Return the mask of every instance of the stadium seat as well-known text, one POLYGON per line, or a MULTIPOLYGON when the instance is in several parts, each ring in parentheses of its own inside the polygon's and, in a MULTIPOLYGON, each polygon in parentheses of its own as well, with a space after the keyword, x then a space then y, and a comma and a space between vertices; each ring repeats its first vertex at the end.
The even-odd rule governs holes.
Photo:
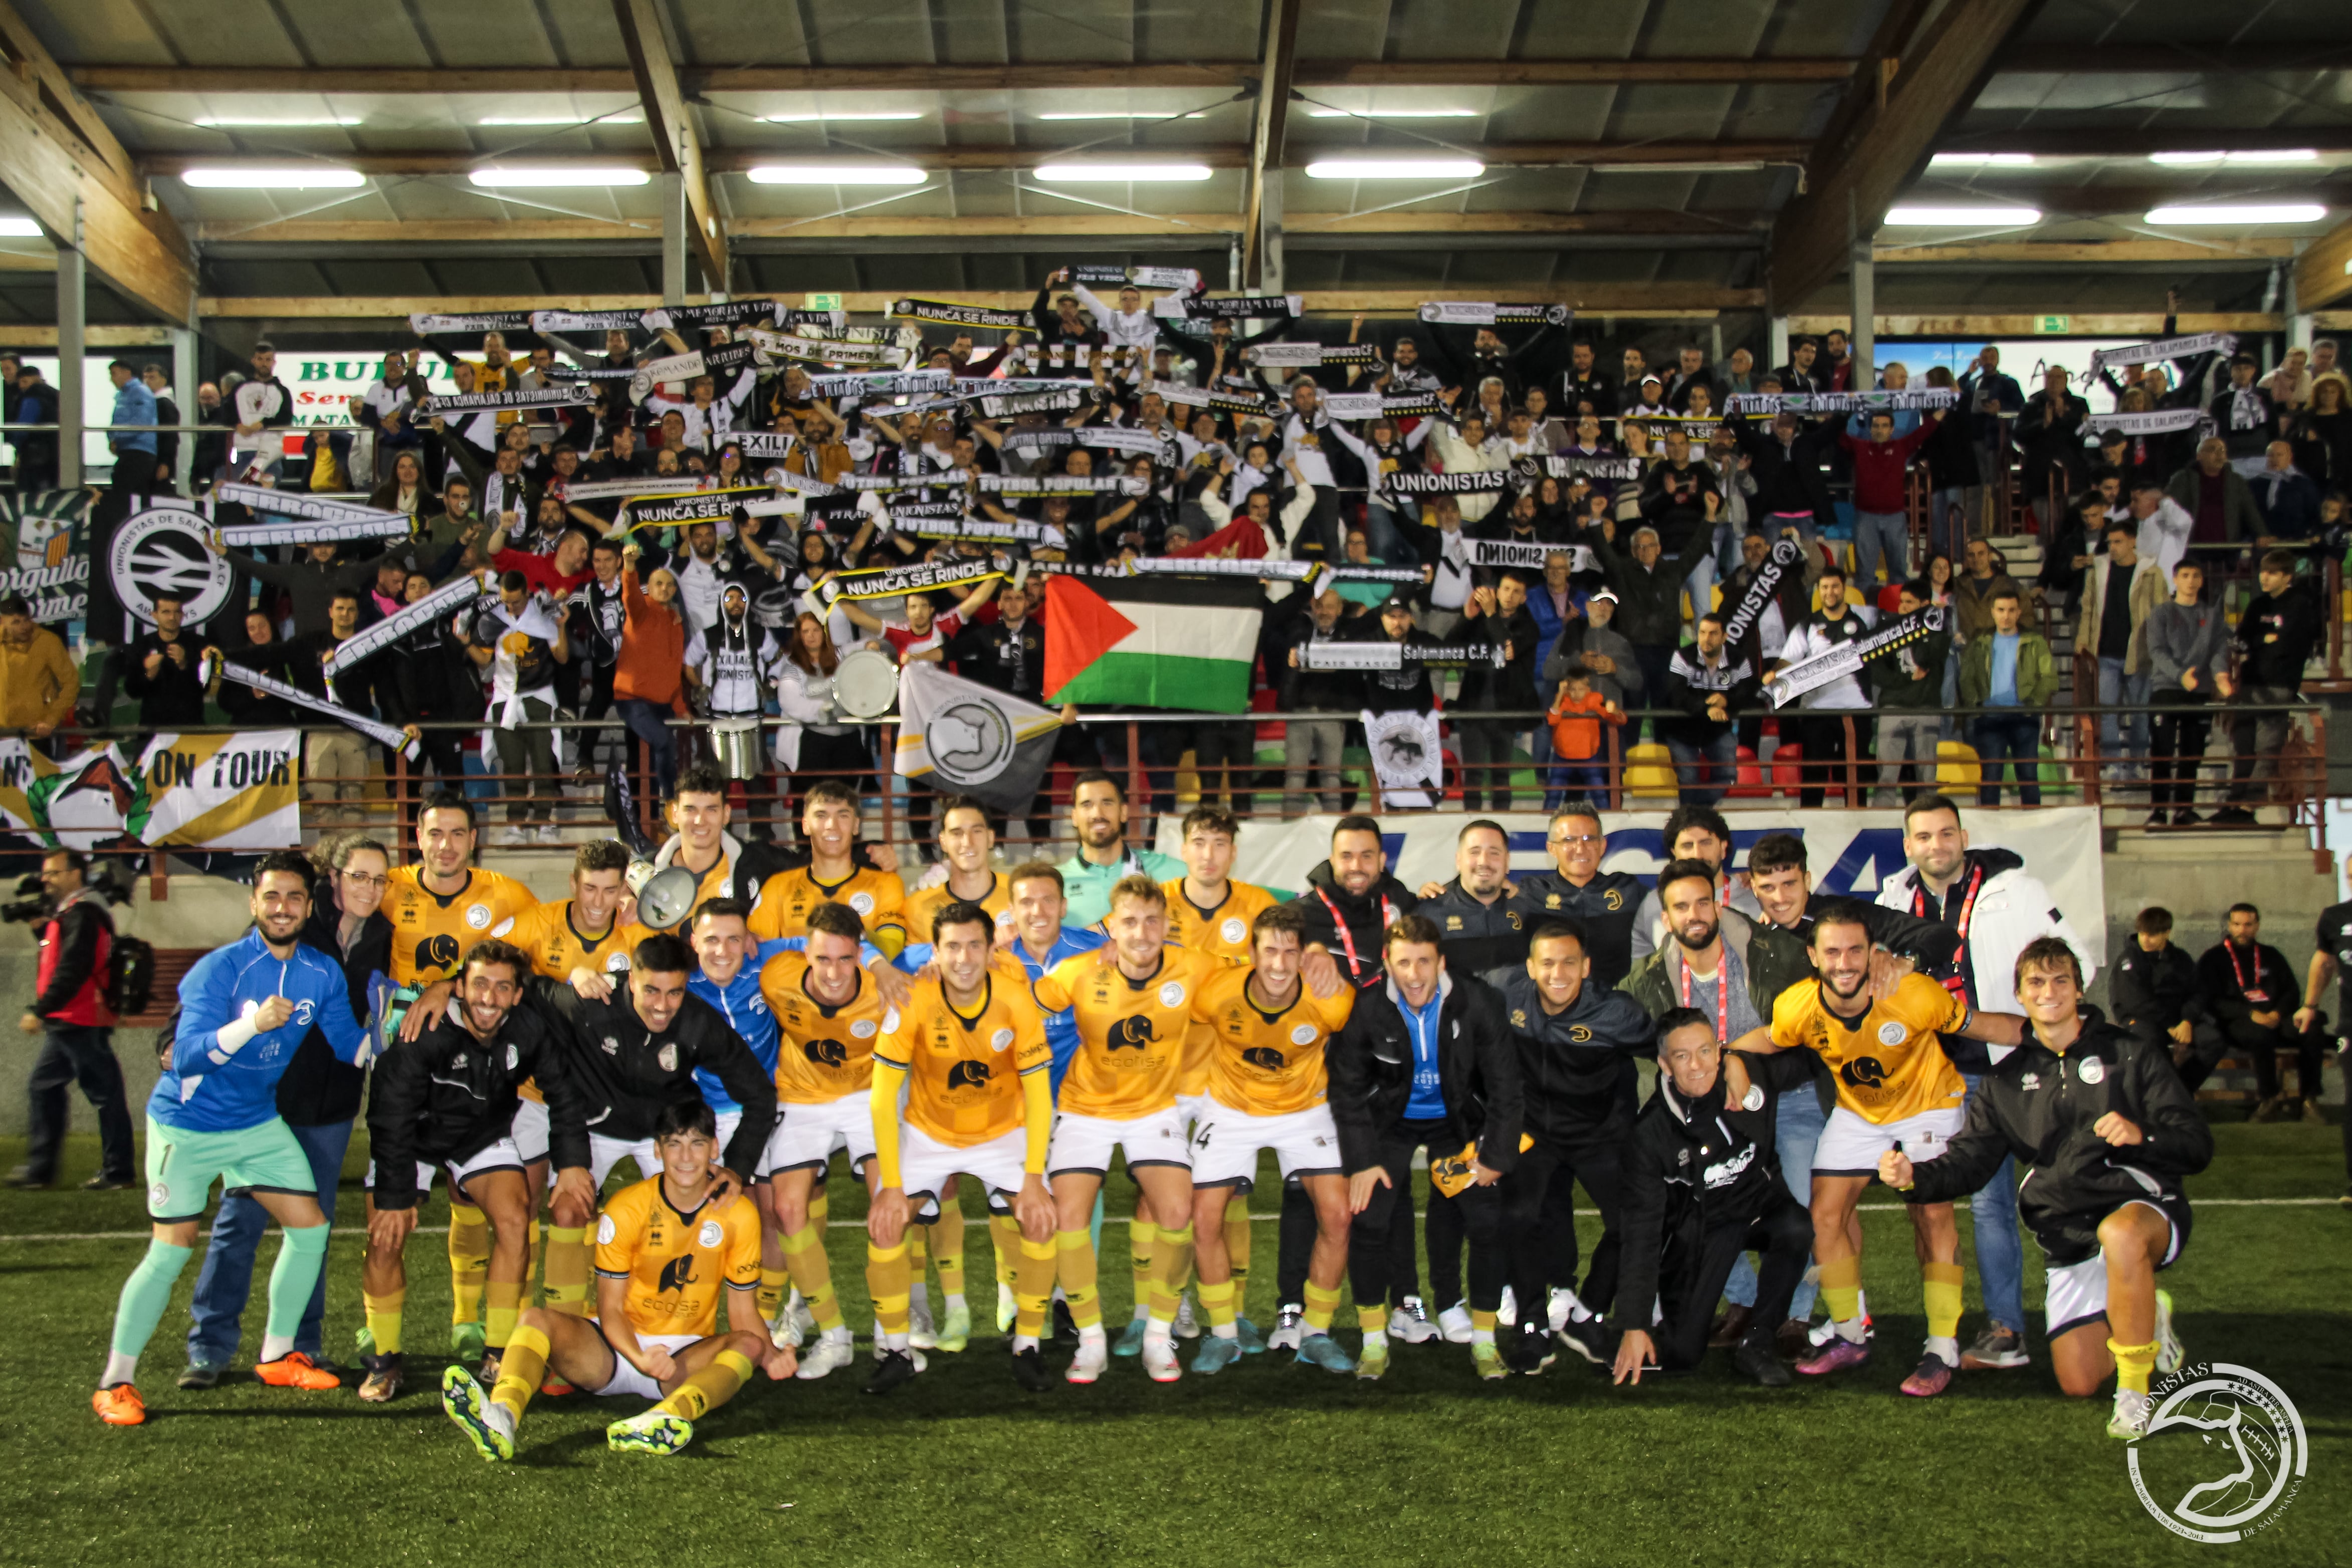
POLYGON ((1947 790, 1962 788, 1974 789, 1980 783, 1981 773, 1977 752, 1964 743, 1947 740, 1938 743, 1937 779, 1938 787, 1947 790))
POLYGON ((1628 795, 1675 795, 1678 786, 1668 748, 1661 743, 1643 743, 1629 747, 1625 755, 1624 789, 1628 795))
POLYGON ((1801 744, 1783 742, 1774 752, 1769 762, 1771 792, 1795 797, 1801 786, 1801 764, 1803 757, 1801 744))
POLYGON ((1773 790, 1766 780, 1763 769, 1752 749, 1739 746, 1736 750, 1736 781, 1728 792, 1732 797, 1769 799, 1773 790))

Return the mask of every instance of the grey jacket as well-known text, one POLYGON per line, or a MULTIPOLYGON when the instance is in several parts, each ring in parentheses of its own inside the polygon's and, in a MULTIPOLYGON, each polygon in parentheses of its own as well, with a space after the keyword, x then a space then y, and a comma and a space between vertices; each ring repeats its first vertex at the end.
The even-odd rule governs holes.
POLYGON ((1540 673, 1548 692, 1562 679, 1570 658, 1580 659, 1588 652, 1610 658, 1615 666, 1612 673, 1593 676, 1593 690, 1625 707, 1629 695, 1641 694, 1645 681, 1630 642, 1610 627, 1595 628, 1581 616, 1566 626, 1556 640, 1540 673))
POLYGON ((2143 629, 2149 661, 2151 692, 2183 691, 2182 671, 2193 667, 2199 671, 2198 692, 2210 695, 2214 690, 2213 671, 2226 660, 2230 631, 2218 601, 2186 608, 2168 599, 2153 609, 2143 629))

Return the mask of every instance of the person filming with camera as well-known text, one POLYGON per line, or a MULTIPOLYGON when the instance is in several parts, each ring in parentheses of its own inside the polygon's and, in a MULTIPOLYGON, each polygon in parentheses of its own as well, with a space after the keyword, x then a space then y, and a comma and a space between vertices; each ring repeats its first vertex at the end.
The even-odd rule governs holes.
POLYGON ((115 935, 104 890, 88 885, 89 858, 75 851, 56 848, 44 856, 39 875, 42 896, 0 907, 0 918, 31 922, 39 946, 36 996, 18 1021, 24 1033, 47 1035, 29 1080, 26 1159, 8 1178, 13 1187, 47 1188, 54 1184, 68 1114, 68 1086, 77 1082, 97 1113, 101 1148, 100 1171, 83 1186, 93 1192, 127 1188, 136 1184, 132 1134, 123 1071, 115 1054, 111 1031, 117 1019, 107 1004, 103 989, 115 935))

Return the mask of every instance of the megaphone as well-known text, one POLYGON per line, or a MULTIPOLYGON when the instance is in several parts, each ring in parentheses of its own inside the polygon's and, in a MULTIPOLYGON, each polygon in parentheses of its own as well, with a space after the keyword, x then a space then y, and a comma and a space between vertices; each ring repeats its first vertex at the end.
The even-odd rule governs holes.
POLYGON ((651 873, 636 889, 636 919, 639 924, 654 931, 667 932, 680 925, 691 913, 699 879, 683 867, 674 866, 651 873))

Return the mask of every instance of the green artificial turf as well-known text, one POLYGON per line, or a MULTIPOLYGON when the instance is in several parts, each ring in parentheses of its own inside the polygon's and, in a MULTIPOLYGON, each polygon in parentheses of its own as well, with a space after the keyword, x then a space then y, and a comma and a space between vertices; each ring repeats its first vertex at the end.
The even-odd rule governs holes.
MULTIPOLYGON (((2237 1360, 2268 1375, 2298 1404, 2314 1448, 2301 1496, 2255 1542, 2221 1548, 2173 1538, 2144 1513, 2097 1403, 2058 1396, 2036 1327, 2030 1371, 1963 1374, 1944 1398, 1916 1403, 1895 1394, 1923 1333, 1906 1222, 1897 1212, 1866 1213, 1865 1274, 1883 1349, 1872 1365, 1831 1382, 1769 1392, 1737 1379, 1719 1352, 1700 1373, 1622 1390, 1571 1358, 1539 1377, 1480 1384, 1464 1346, 1396 1347, 1390 1376, 1369 1385, 1265 1354, 1215 1377, 1156 1386, 1123 1360, 1096 1386, 1021 1395, 992 1333, 993 1273, 976 1202, 968 1246, 978 1336, 887 1400, 862 1396, 865 1305, 855 1188, 836 1171, 830 1249, 846 1312, 862 1331, 859 1365, 818 1384, 759 1385, 705 1421, 685 1454, 664 1461, 607 1452, 602 1427, 639 1403, 546 1398, 532 1406, 514 1465, 486 1466, 441 1414, 435 1393, 449 1287, 438 1233, 410 1243, 410 1393, 392 1407, 262 1387, 240 1372, 209 1394, 176 1390, 194 1263, 142 1368, 150 1424, 110 1430, 88 1409, 121 1281, 142 1252, 140 1194, 0 1193, 0 1268, 8 1348, 1 1362, 0 1563, 514 1563, 1100 1564, 1521 1564, 2014 1563, 2032 1568, 2262 1560, 2266 1565, 2346 1561, 2347 1365, 2343 1328, 2352 1263, 2336 1128, 2230 1125, 2192 1198, 2324 1198, 2323 1206, 2201 1207, 2187 1258, 2167 1276, 2191 1359, 2237 1360), (120 1239, 23 1239, 93 1232, 131 1232, 120 1239)), ((338 1236, 330 1262, 329 1354, 348 1357, 359 1316, 357 1236, 338 1236)), ((1274 1198, 1262 1195, 1250 1313, 1273 1317, 1274 1198)), ((1115 1317, 1129 1304, 1124 1225, 1105 1229, 1104 1297, 1115 1317)), ((89 1174, 95 1149, 76 1139, 67 1179, 89 1174)), ((359 1217, 356 1148, 339 1218, 359 1217)), ((2042 1265, 2028 1240, 2028 1305, 2038 1306, 2042 1265)), ((248 1364, 262 1311, 258 1291, 247 1317, 248 1364)), ((1972 1271, 1964 1340, 1980 1322, 1972 1271)), ((1129 1207, 1132 1188, 1114 1179, 1112 1209, 1129 1207)), ((446 1223, 437 1195, 424 1222, 446 1223)))

